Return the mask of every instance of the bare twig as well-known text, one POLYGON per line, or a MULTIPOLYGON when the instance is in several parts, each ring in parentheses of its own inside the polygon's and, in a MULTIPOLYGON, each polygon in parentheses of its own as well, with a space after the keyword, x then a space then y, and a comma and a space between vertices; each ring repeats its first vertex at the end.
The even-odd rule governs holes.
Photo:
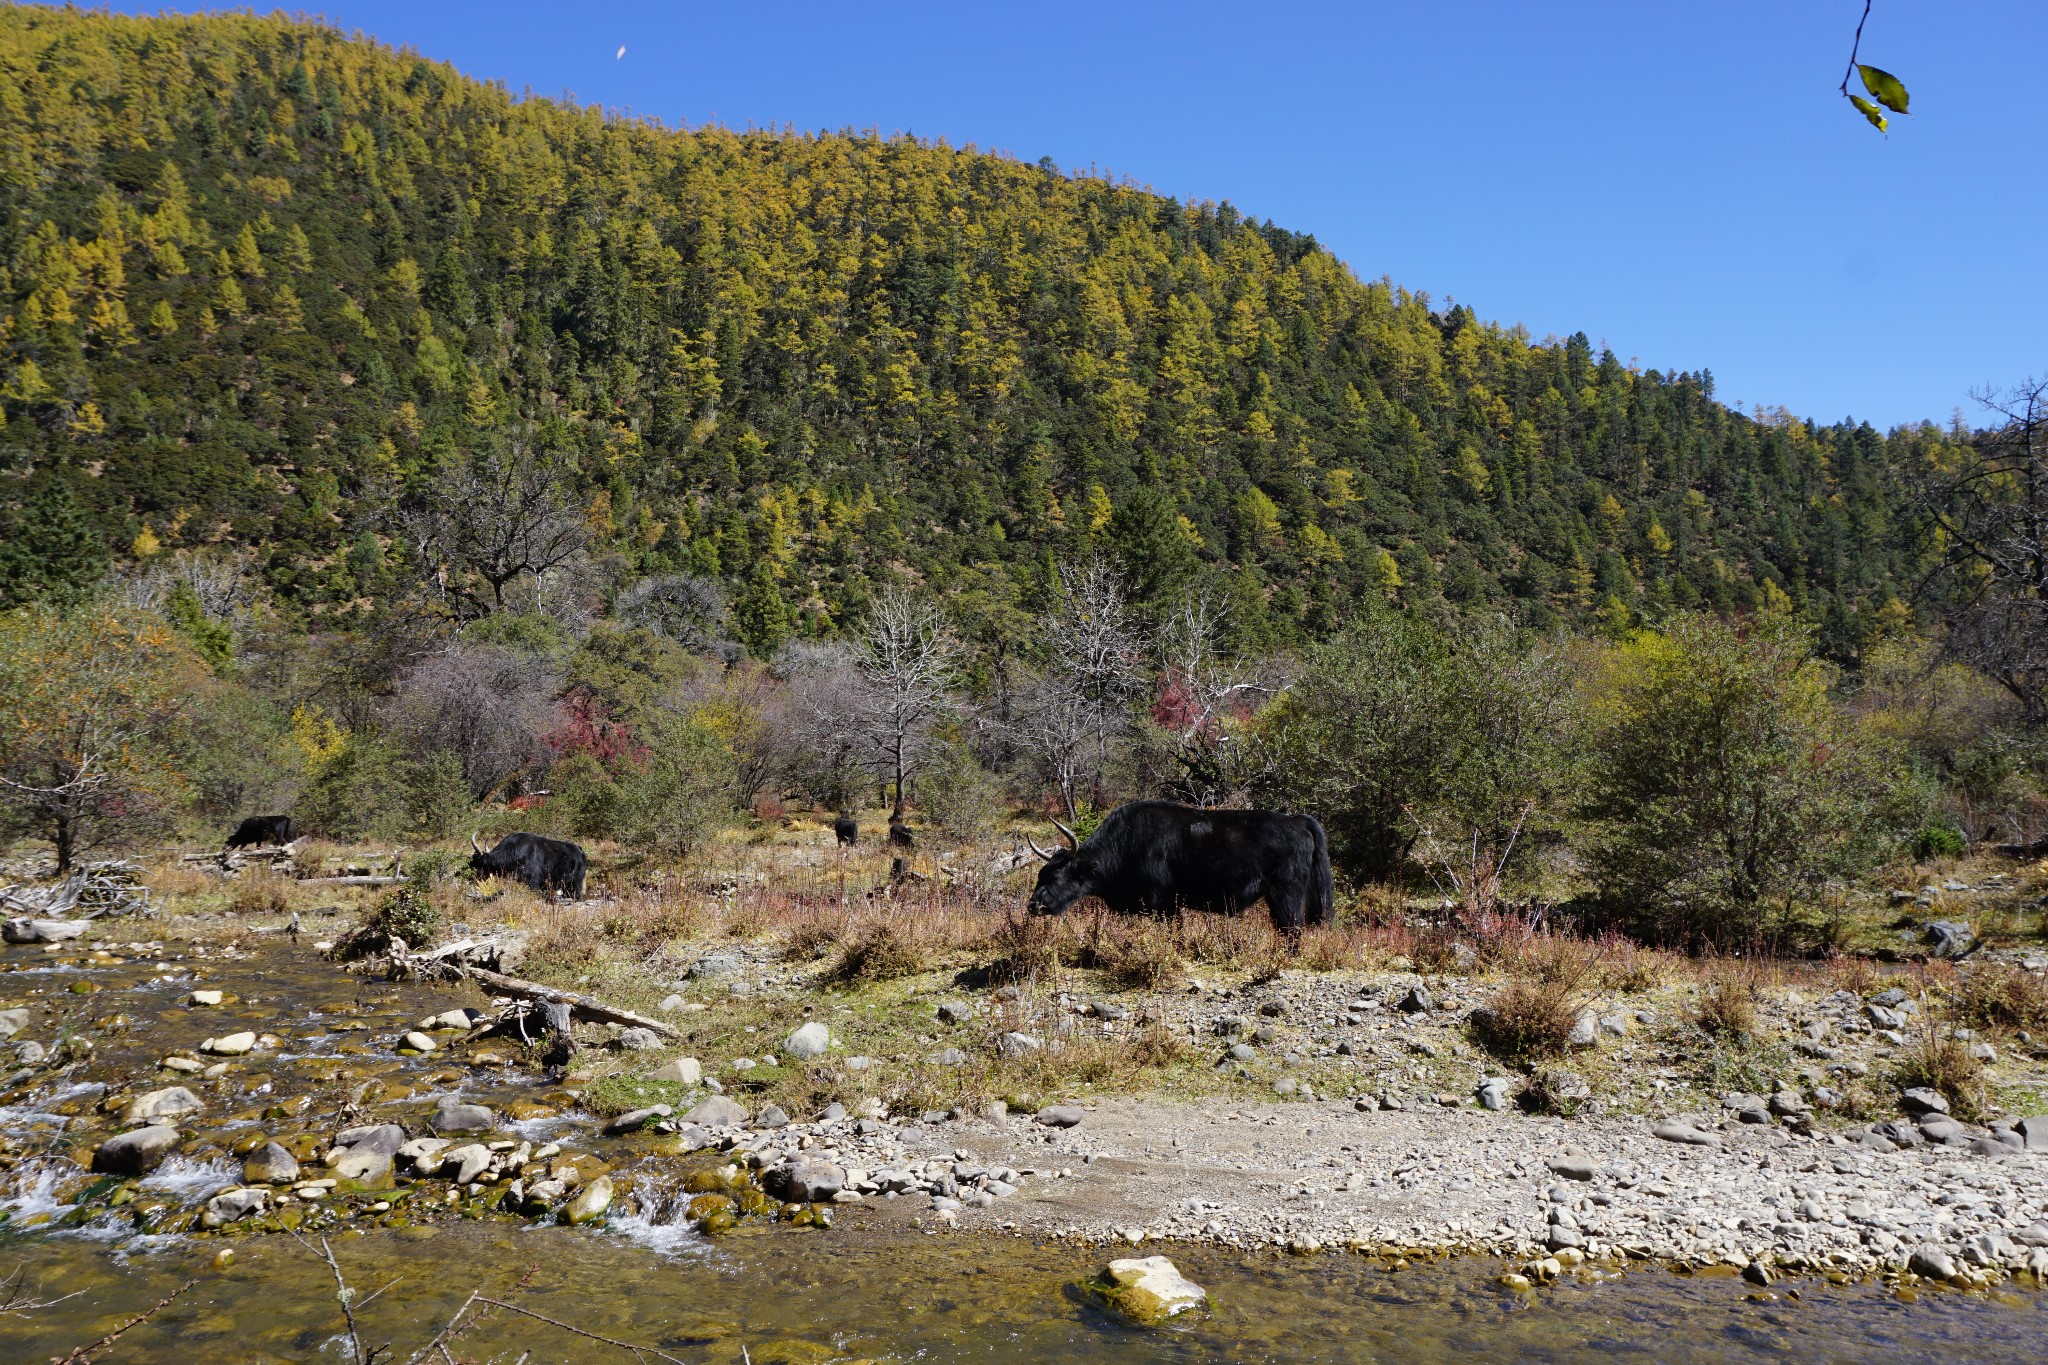
POLYGON ((1864 9, 1857 26, 1850 56, 1840 90, 1845 97, 1850 97, 1849 82, 1856 70, 1861 36, 1872 6, 1872 0, 1866 0, 1864 9))
POLYGON ((26 1313, 50 1307, 86 1292, 82 1290, 51 1299, 38 1300, 21 1289, 26 1273, 26 1268, 18 1268, 13 1274, 0 1281, 0 1315, 26 1313))
POLYGON ((77 1348, 67 1355, 51 1358, 53 1365, 87 1365, 100 1353, 112 1346, 122 1336, 135 1327, 147 1321, 199 1282, 195 1277, 189 1280, 153 1305, 124 1324, 91 1344, 77 1348))
MULTIPOLYGON (((329 1268, 337 1286, 337 1298, 343 1313, 353 1356, 357 1365, 376 1365, 378 1358, 388 1350, 388 1345, 366 1350, 361 1338, 355 1312, 356 1302, 356 1291, 348 1285, 326 1239, 322 1238, 319 1244, 319 1253, 329 1268)), ((292 1235, 310 1251, 313 1246, 295 1230, 292 1235)), ((373 1299, 385 1291, 381 1289, 369 1297, 373 1299)))

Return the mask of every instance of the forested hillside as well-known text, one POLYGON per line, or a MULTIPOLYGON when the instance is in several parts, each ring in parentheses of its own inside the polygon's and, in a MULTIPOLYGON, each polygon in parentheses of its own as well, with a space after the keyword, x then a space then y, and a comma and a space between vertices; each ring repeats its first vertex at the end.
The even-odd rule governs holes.
MULTIPOLYGON (((13 5, 0 11, 0 465, 16 520, 50 522, 75 500, 92 533, 54 537, 61 552, 120 559, 206 546, 242 551, 285 613, 352 620, 423 591, 433 567, 403 513, 450 496, 446 472, 480 460, 552 470, 590 537, 580 590, 600 600, 654 571, 696 573, 726 586, 735 635, 761 655, 791 635, 832 634, 881 579, 911 575, 943 590, 968 629, 995 632, 1042 602, 1050 565, 1102 549, 1152 602, 1201 576, 1222 590, 1242 644, 1266 648, 1328 633, 1365 594, 1506 604, 1532 626, 1791 599, 1839 654, 1853 652, 1903 580, 1886 470, 1907 451, 1948 437, 1737 414, 1716 401, 1710 374, 1638 371, 1579 337, 1542 342, 1357 273, 1310 238, 1209 205, 948 145, 869 135, 671 129, 507 90, 316 24, 244 16, 133 18, 13 5)), ((444 569, 430 596, 459 615, 444 569)))

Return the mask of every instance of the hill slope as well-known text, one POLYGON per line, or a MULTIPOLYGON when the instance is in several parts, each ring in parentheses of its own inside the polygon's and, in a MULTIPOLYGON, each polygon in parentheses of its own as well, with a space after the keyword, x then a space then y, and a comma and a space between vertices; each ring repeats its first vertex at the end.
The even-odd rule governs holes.
POLYGON ((1208 206, 943 145, 870 136, 676 131, 508 92, 318 25, 244 16, 132 18, 14 6, 0 10, 0 373, 12 502, 54 479, 72 487, 112 549, 225 543, 252 548, 280 602, 309 613, 356 611, 417 581, 374 509, 463 449, 515 439, 568 460, 615 579, 680 568, 727 580, 747 642, 763 650, 788 631, 829 632, 877 576, 911 569, 993 622, 1033 601, 1051 560, 1096 548, 1116 552, 1154 595, 1204 574, 1228 589, 1241 633, 1258 642, 1321 632, 1362 592, 1506 603, 1532 624, 1703 602, 1736 608, 1782 592, 1850 649, 1898 576, 1884 474, 1899 445, 1941 438, 1744 417, 1715 402, 1710 375, 1635 373, 1579 337, 1543 345, 1382 282, 1362 282, 1311 239, 1208 206))

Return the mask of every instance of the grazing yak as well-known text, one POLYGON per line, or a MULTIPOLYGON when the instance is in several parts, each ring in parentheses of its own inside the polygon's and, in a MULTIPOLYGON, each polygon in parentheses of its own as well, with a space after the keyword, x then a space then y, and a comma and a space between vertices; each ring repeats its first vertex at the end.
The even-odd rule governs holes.
POLYGON ((472 834, 471 869, 479 876, 502 876, 518 880, 537 892, 557 891, 576 899, 583 899, 587 864, 585 852, 575 843, 523 832, 506 835, 492 850, 484 851, 472 834))
POLYGON ((1072 847, 1050 852, 1031 845, 1044 862, 1028 906, 1033 914, 1057 914, 1085 896, 1097 896, 1115 911, 1160 915, 1185 907, 1237 914, 1263 897, 1275 927, 1288 932, 1329 921, 1335 893, 1324 831, 1312 817, 1263 811, 1195 808, 1148 799, 1115 808, 1085 842, 1055 820, 1072 847))
POLYGON ((290 843, 293 835, 291 818, 287 815, 250 816, 242 820, 226 841, 225 849, 230 851, 267 844, 285 845, 290 843))
POLYGON ((842 814, 832 823, 838 847, 851 847, 857 845, 859 832, 857 823, 853 816, 842 814))

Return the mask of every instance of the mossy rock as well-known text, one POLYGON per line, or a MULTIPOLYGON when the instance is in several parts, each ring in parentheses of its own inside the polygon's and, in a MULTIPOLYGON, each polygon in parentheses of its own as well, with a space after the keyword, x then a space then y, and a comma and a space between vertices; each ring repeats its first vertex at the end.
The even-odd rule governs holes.
POLYGON ((1140 1326, 1154 1327, 1186 1312, 1207 1306, 1206 1292, 1185 1278, 1167 1257, 1157 1256, 1114 1260, 1096 1277, 1082 1287, 1123 1319, 1140 1326))

